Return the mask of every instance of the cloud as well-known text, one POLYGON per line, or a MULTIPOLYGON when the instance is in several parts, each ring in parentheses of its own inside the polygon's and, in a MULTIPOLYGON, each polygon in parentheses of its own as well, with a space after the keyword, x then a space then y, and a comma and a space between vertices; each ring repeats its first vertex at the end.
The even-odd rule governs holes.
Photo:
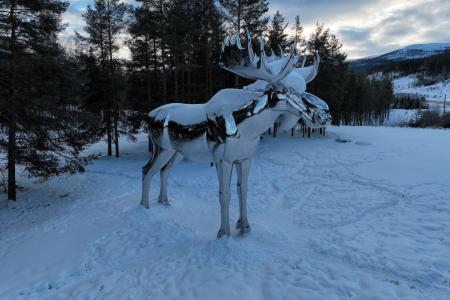
POLYGON ((450 42, 450 0, 444 0, 357 0, 344 0, 340 1, 328 0, 284 0, 280 1, 273 1, 271 5, 271 13, 278 10, 286 16, 286 20, 293 20, 295 15, 299 15, 305 27, 305 31, 308 35, 313 30, 315 22, 322 22, 334 32, 343 43, 345 51, 349 54, 349 58, 355 58, 388 52, 410 44, 434 42, 450 42))
MULTIPOLYGON (((270 15, 279 10, 292 25, 295 16, 299 15, 304 26, 306 37, 310 34, 314 28, 316 22, 322 22, 334 32, 344 45, 343 50, 349 54, 349 58, 356 58, 385 53, 411 44, 435 42, 450 42, 450 0, 318 0, 272 0, 270 4, 270 15)), ((70 6, 63 19, 69 25, 64 35, 73 35, 74 30, 81 30, 83 25, 81 16, 87 5, 92 4, 94 0, 71 0, 70 6)), ((135 0, 125 0, 129 4, 134 4, 135 0)))

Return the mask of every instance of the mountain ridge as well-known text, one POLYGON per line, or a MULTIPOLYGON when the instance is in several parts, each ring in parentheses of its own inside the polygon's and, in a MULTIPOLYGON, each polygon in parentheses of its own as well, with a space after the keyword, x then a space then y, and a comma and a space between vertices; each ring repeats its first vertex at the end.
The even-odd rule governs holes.
POLYGON ((350 66, 355 69, 364 69, 379 66, 387 63, 399 61, 412 60, 425 58, 441 54, 446 52, 450 52, 450 42, 445 43, 436 43, 414 44, 383 54, 349 61, 350 66))

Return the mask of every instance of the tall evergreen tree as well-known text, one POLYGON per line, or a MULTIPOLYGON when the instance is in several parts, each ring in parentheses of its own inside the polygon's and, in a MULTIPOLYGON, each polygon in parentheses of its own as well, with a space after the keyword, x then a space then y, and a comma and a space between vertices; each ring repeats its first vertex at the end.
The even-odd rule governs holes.
MULTIPOLYGON (((265 0, 218 0, 223 9, 222 13, 228 25, 228 31, 235 31, 237 27, 240 30, 245 27, 256 36, 262 36, 263 32, 266 31, 269 18, 264 15, 268 12, 268 2, 265 0)), ((235 87, 239 87, 239 77, 235 74, 235 87)))
POLYGON ((8 184, 8 198, 16 200, 16 164, 22 164, 31 175, 44 177, 65 172, 83 171, 83 167, 89 159, 79 156, 86 142, 81 125, 85 121, 78 108, 77 98, 73 93, 73 65, 67 60, 57 43, 57 35, 62 29, 61 16, 68 6, 67 2, 56 0, 2 0, 0 6, 0 81, 4 83, 0 92, 0 150, 7 152, 8 184))
POLYGON ((141 6, 133 8, 131 14, 131 21, 128 29, 130 37, 127 43, 131 53, 131 59, 130 66, 131 72, 130 84, 134 86, 129 90, 129 99, 140 99, 137 101, 133 101, 132 108, 139 110, 150 108, 151 103, 157 92, 157 88, 154 86, 153 82, 156 77, 158 59, 156 34, 158 25, 154 14, 149 8, 146 1, 141 6))
POLYGON ((218 71, 213 62, 218 56, 219 45, 223 38, 222 18, 213 0, 198 0, 188 1, 176 0, 166 1, 162 7, 160 1, 140 0, 141 5, 134 9, 130 30, 131 36, 129 44, 132 55, 131 71, 131 83, 134 87, 130 91, 131 100, 139 110, 148 109, 169 101, 190 101, 201 102, 207 100, 216 89, 217 82, 222 82, 222 80, 216 80, 218 71), (139 95, 148 95, 152 97, 139 97, 139 95))
POLYGON ((301 25, 300 17, 298 14, 295 18, 294 23, 292 27, 293 36, 292 36, 290 41, 295 44, 298 49, 303 50, 306 46, 306 41, 304 37, 304 29, 302 23, 301 25))
POLYGON ((329 103, 334 122, 338 122, 341 117, 340 115, 341 109, 340 105, 345 101, 345 87, 348 69, 347 63, 345 61, 346 55, 342 50, 342 45, 336 37, 330 30, 325 28, 323 24, 318 23, 315 29, 311 34, 307 44, 308 50, 312 53, 319 53, 321 60, 320 70, 316 79, 307 86, 312 92, 325 100, 329 103))
POLYGON ((228 23, 232 30, 239 28, 247 27, 250 31, 257 35, 261 35, 267 28, 267 25, 269 21, 269 18, 264 16, 268 11, 268 4, 267 0, 219 0, 220 4, 225 10, 224 15, 228 23))
POLYGON ((288 35, 284 32, 288 25, 289 24, 285 24, 285 19, 278 10, 274 15, 271 21, 270 27, 267 35, 269 47, 274 50, 277 55, 281 54, 280 52, 285 50, 288 43, 288 35))
POLYGON ((195 0, 191 2, 194 19, 193 20, 194 36, 193 34, 194 58, 194 64, 202 65, 203 73, 203 93, 202 98, 206 100, 211 97, 215 89, 214 85, 213 66, 213 60, 218 58, 218 54, 219 46, 222 40, 223 35, 222 24, 222 18, 213 0, 195 0))
POLYGON ((125 27, 125 13, 127 9, 126 5, 119 0, 95 0, 93 8, 88 4, 87 11, 83 14, 83 18, 86 24, 85 29, 87 36, 81 34, 77 34, 79 40, 87 43, 95 56, 101 68, 102 75, 106 80, 107 84, 104 87, 105 91, 102 98, 96 100, 101 102, 102 111, 107 138, 108 146, 108 156, 112 156, 112 143, 114 140, 116 157, 119 157, 119 125, 121 114, 121 104, 122 100, 117 89, 118 79, 120 76, 120 62, 116 57, 121 45, 119 43, 119 36, 125 27))

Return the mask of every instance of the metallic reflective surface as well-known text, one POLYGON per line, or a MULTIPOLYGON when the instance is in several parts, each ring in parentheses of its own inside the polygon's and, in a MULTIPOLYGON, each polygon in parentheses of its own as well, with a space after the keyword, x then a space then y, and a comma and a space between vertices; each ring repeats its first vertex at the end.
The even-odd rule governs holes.
POLYGON ((240 217, 236 225, 242 234, 250 230, 246 207, 246 200, 251 159, 255 152, 260 141, 260 136, 276 122, 283 122, 295 126, 300 119, 312 127, 324 127, 330 120, 328 107, 324 101, 305 91, 307 80, 312 80, 317 74, 319 58, 315 57, 313 66, 304 67, 305 58, 298 69, 300 58, 291 48, 291 55, 278 57, 273 54, 266 58, 263 41, 260 45, 260 56, 254 54, 249 32, 247 49, 243 48, 238 33, 235 41, 231 42, 229 38, 223 43, 223 67, 241 76, 259 80, 255 84, 243 89, 225 89, 220 91, 204 104, 168 104, 151 111, 148 118, 150 139, 153 144, 152 158, 143 169, 143 180, 141 204, 145 207, 149 208, 149 193, 151 177, 160 171, 161 185, 158 202, 168 205, 167 188, 167 179, 171 168, 183 159, 213 161, 216 168, 219 184, 219 199, 221 210, 221 225, 217 236, 230 235, 229 212, 231 170, 236 167, 238 178, 238 195, 240 207, 240 217), (235 65, 230 65, 229 61, 234 61, 235 65))

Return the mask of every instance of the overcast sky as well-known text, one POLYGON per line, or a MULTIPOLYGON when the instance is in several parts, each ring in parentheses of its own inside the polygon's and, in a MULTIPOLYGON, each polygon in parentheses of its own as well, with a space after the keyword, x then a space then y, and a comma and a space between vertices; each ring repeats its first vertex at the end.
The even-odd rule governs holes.
MULTIPOLYGON (((336 34, 343 44, 344 51, 348 53, 349 58, 358 58, 385 53, 410 44, 438 42, 450 42, 450 0, 273 0, 269 0, 271 14, 278 10, 285 16, 290 25, 295 16, 299 15, 304 25, 307 37, 317 22, 322 22, 336 34)), ((63 20, 70 25, 66 30, 69 35, 74 29, 82 26, 81 14, 87 5, 94 0, 72 0, 68 11, 63 20)), ((133 3, 133 0, 126 0, 125 2, 133 3)))

